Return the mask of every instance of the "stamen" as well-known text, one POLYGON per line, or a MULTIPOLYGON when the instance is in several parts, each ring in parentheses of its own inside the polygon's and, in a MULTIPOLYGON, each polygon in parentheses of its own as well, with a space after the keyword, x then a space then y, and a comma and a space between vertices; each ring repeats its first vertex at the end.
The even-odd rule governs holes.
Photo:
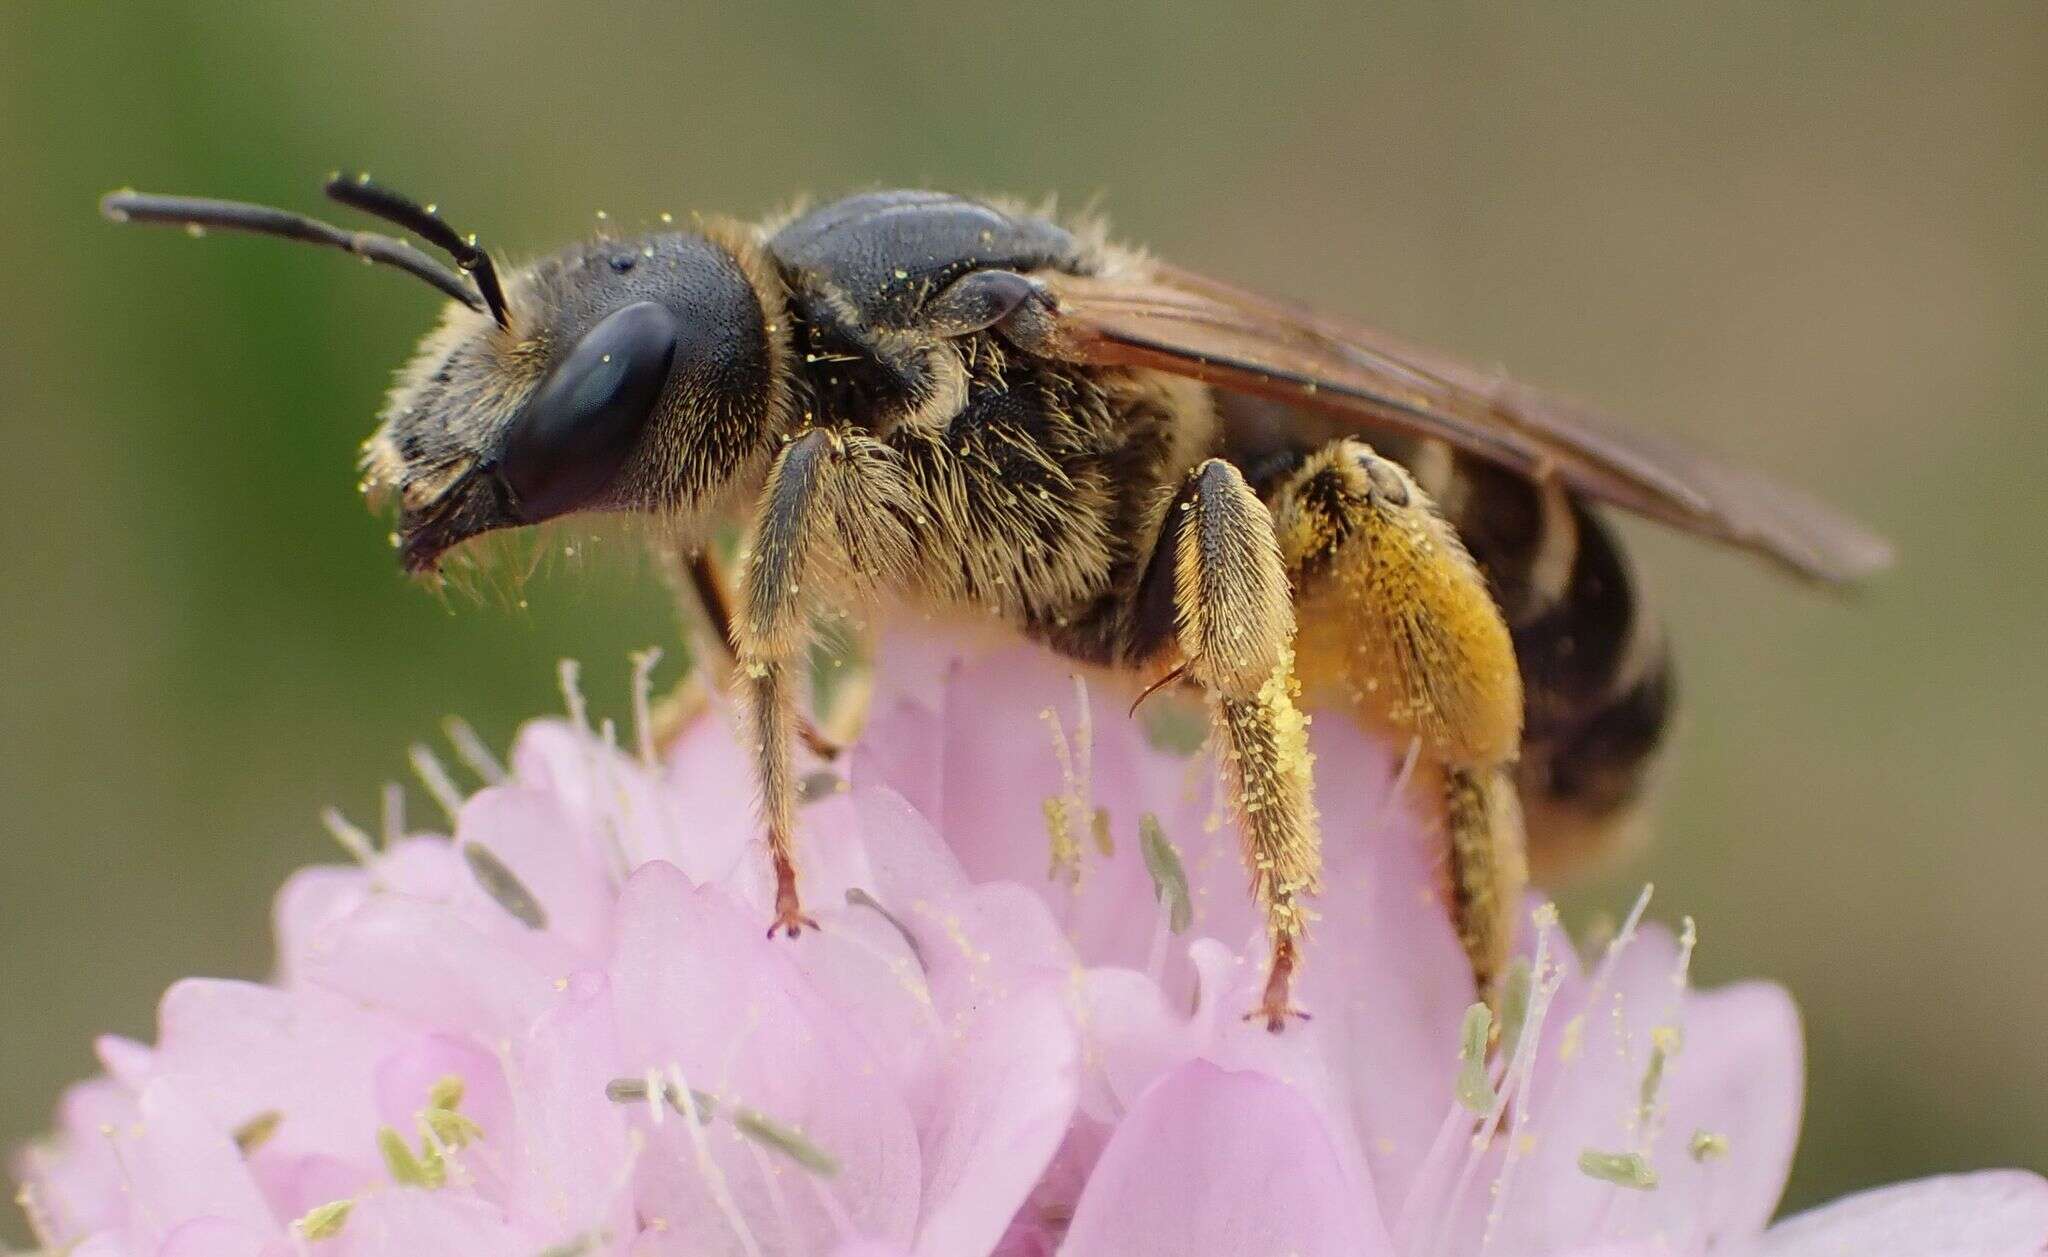
POLYGON ((388 782, 383 786, 380 828, 384 847, 388 850, 407 836, 405 797, 403 787, 395 782, 388 782))
POLYGON ((505 911, 531 929, 540 930, 547 928, 547 915, 539 902, 512 870, 490 849, 474 842, 463 842, 460 847, 465 863, 481 888, 505 911))
POLYGON ((469 1118, 453 1110, 439 1109, 422 1109, 416 1116, 416 1126, 421 1139, 422 1161, 434 1172, 438 1173, 442 1185, 452 1181, 458 1186, 473 1186, 474 1180, 454 1155, 469 1144, 482 1139, 483 1129, 469 1118))
POLYGON ((1491 1112, 1499 1099, 1489 1075, 1486 1051, 1492 1028, 1492 1014, 1485 1002, 1475 1002, 1466 1010, 1461 1031, 1460 1068, 1456 1083, 1456 1094, 1460 1103, 1473 1113, 1483 1115, 1491 1112))
POLYGON ((483 1130, 474 1120, 450 1108, 430 1107, 420 1113, 422 1132, 433 1144, 446 1149, 459 1150, 483 1138, 483 1130))
POLYGON ((507 779, 507 770, 469 723, 458 716, 449 716, 443 720, 443 728, 459 760, 487 785, 499 785, 507 779))
POLYGON ((1597 1005, 1610 980, 1619 956, 1634 940, 1637 929, 1654 894, 1654 883, 1646 883, 1618 931, 1606 945, 1603 957, 1586 1000, 1586 1007, 1591 1008, 1597 1005))
POLYGON ((1184 932, 1192 922, 1192 903, 1186 872, 1178 851, 1167 837, 1157 816, 1149 811, 1140 817, 1139 834, 1142 858, 1155 889, 1155 900, 1165 907, 1170 931, 1176 934, 1184 932))
POLYGON ((575 659, 563 659, 558 662, 558 681, 568 715, 578 731, 587 735, 590 731, 587 705, 580 688, 580 664, 575 659))
MULTIPOLYGON (((644 1094, 648 1109, 650 1121, 658 1127, 664 1122, 664 1111, 662 1100, 669 1095, 669 1086, 658 1070, 651 1068, 646 1072, 644 1094)), ((693 1116, 695 1111, 692 1106, 691 1111, 693 1116)))
POLYGON ((837 1174, 840 1168, 838 1161, 796 1129, 782 1124, 753 1109, 743 1108, 736 1112, 733 1119, 735 1127, 745 1136, 787 1157, 803 1168, 819 1175, 829 1177, 837 1174))
POLYGON ((409 748, 409 760, 417 778, 446 814, 450 823, 454 823, 464 802, 464 797, 449 775, 445 767, 429 747, 421 743, 414 743, 409 748))
POLYGON ((1500 1056, 1510 1060, 1514 1057, 1528 1016, 1532 970, 1527 958, 1516 957, 1510 964, 1506 972, 1501 997, 1501 1027, 1500 1056))
POLYGON ((252 1154, 274 1135, 284 1121, 284 1114, 277 1110, 267 1110, 253 1116, 234 1129, 232 1136, 237 1148, 245 1158, 252 1154))
POLYGON ((1695 1161, 1703 1164, 1724 1158, 1729 1150, 1729 1143, 1726 1137, 1720 1134, 1702 1129, 1695 1131, 1688 1144, 1689 1153, 1695 1161))
POLYGON ((845 900, 850 905, 866 907, 880 915, 901 937, 922 970, 929 973, 929 967, 918 940, 901 920, 882 905, 865 889, 858 887, 849 887, 845 893, 845 900))
POLYGON ((317 1206, 292 1223, 292 1229, 307 1242, 317 1242, 333 1238, 340 1234, 355 1203, 352 1199, 344 1199, 317 1206))
POLYGON ((1675 1026, 1664 1025, 1653 1028, 1651 1032, 1652 1045, 1647 1065, 1640 1085, 1637 1118, 1639 1140, 1646 1148, 1653 1137, 1653 1119, 1657 1113, 1658 1096, 1668 1060, 1678 1052, 1682 1044, 1681 1034, 1675 1026))
POLYGON ((1677 992, 1682 993, 1689 985, 1689 968, 1698 940, 1697 926, 1693 917, 1687 915, 1681 918, 1681 927, 1678 943, 1678 953, 1672 976, 1672 983, 1677 992))
POLYGON ((376 848, 369 835, 347 819, 338 808, 330 807, 322 810, 321 820, 330 835, 342 849, 364 866, 374 868, 377 860, 376 848))
POLYGON ((1049 842, 1048 880, 1066 882, 1070 887, 1078 884, 1081 877, 1080 849, 1068 820, 1069 799, 1062 795, 1048 795, 1042 801, 1042 809, 1049 842))
POLYGON ((598 724, 598 740, 603 750, 592 749, 587 757, 590 767, 592 804, 597 806, 607 848, 612 857, 615 881, 622 886, 632 870, 642 862, 628 847, 635 798, 619 777, 617 731, 614 722, 607 717, 598 724))
POLYGON ((1529 1130, 1536 1116, 1533 1083, 1542 1029, 1563 977, 1561 966, 1549 958, 1552 939, 1558 932, 1558 913, 1553 903, 1545 902, 1530 914, 1536 936, 1526 1010, 1518 1026, 1504 1029, 1504 1038, 1511 1036, 1517 1046, 1507 1056, 1501 1088, 1504 1107, 1489 1115, 1489 1121, 1498 1122, 1509 1099, 1515 1104, 1504 1163, 1490 1190, 1490 1203, 1480 1249, 1482 1256, 1489 1251, 1517 1183, 1517 1171, 1535 1142, 1529 1130))
POLYGON ((1581 1152, 1577 1166, 1583 1174, 1599 1180, 1641 1191, 1654 1190, 1658 1184, 1658 1176, 1646 1158, 1637 1152, 1617 1153, 1588 1149, 1581 1152))
POLYGON ((1082 852, 1076 835, 1084 809, 1073 754, 1057 710, 1048 707, 1040 711, 1040 718, 1047 723, 1063 784, 1062 792, 1045 798, 1042 804, 1050 846, 1048 880, 1065 881, 1069 887, 1079 887, 1083 871, 1082 852))
MULTIPOLYGON (((662 1082, 658 1073, 649 1073, 660 1093, 659 1099, 680 1116, 693 1119, 700 1125, 708 1124, 715 1117, 715 1103, 713 1097, 700 1091, 693 1091, 686 1102, 682 1093, 675 1085, 662 1082)), ((608 1082, 605 1089, 607 1099, 618 1104, 645 1103, 653 1093, 648 1079, 621 1077, 608 1082)), ((656 1112, 660 1111, 658 1102, 654 1107, 656 1112)))
POLYGON ((632 673, 631 685, 632 709, 638 753, 642 764, 651 769, 658 765, 651 711, 651 675, 664 653, 658 648, 650 647, 630 654, 632 673))
POLYGON ((427 1158, 416 1156, 395 1128, 385 1125, 377 1131, 376 1142, 392 1181, 402 1186, 437 1188, 445 1184, 446 1177, 445 1165, 430 1147, 427 1158))
POLYGON ((829 770, 820 769, 805 775, 798 783, 797 796, 800 803, 808 805, 845 790, 847 786, 845 780, 829 770))
POLYGON ((428 1093, 428 1104, 430 1108, 453 1110, 458 1109, 465 1094, 466 1084, 462 1076, 451 1074, 442 1077, 431 1086, 428 1093))
MULTIPOLYGON (((722 1215, 731 1227, 748 1257, 763 1257, 761 1248, 734 1200, 722 1169, 711 1155, 699 1119, 685 1122, 685 1129, 691 1142, 699 1172, 722 1215)), ((679 1065, 671 1064, 668 1072, 674 1084, 689 1105, 694 1106, 695 1091, 689 1087, 679 1065)), ((692 1118, 696 1117, 696 1110, 692 1107, 692 1118)))

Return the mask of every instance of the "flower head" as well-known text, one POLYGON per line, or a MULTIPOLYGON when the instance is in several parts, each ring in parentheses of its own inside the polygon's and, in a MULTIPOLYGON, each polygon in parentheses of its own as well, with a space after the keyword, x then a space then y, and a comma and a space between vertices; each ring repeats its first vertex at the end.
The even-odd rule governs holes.
POLYGON ((64 1097, 56 1136, 21 1157, 22 1198, 43 1241, 83 1257, 119 1254, 932 1254, 1593 1254, 1881 1252, 1918 1228, 1968 1240, 1950 1251, 2037 1253, 2048 1234, 2048 1186, 2029 1174, 1981 1175, 1890 1190, 1766 1230, 1792 1152, 1802 1091, 1798 1021, 1782 991, 1757 983, 1698 994, 1685 981, 1692 941, 1630 919, 1591 965, 1581 965, 1547 909, 1533 907, 1526 957, 1494 1026, 1440 908, 1431 835, 1398 802, 1401 759, 1333 717, 1314 729, 1329 867, 1298 997, 1315 1019, 1274 1037, 1240 1016, 1255 1004, 1265 947, 1209 763, 1026 647, 943 661, 898 644, 866 735, 845 766, 813 774, 803 815, 806 894, 824 929, 794 942, 763 937, 773 891, 758 849, 748 759, 721 718, 700 719, 658 760, 621 751, 583 716, 529 725, 503 770, 464 740, 487 785, 466 799, 427 769, 454 812, 451 836, 394 832, 381 845, 337 821, 359 864, 303 870, 278 896, 278 970, 270 984, 187 980, 165 995, 156 1044, 102 1039, 103 1075, 64 1097))

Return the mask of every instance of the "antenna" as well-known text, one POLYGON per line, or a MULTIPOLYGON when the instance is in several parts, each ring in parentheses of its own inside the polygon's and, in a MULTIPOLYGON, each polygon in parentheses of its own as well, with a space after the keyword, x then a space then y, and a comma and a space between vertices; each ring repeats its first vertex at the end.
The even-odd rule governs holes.
POLYGON ((347 177, 337 172, 328 179, 324 190, 331 199, 400 226, 448 252, 462 270, 472 276, 489 312, 501 327, 509 327, 509 311, 495 266, 489 255, 477 245, 475 234, 463 235, 438 216, 437 207, 419 203, 395 191, 374 183, 366 173, 347 177))
MULTIPOLYGON (((488 304, 462 277, 403 240, 370 232, 351 232, 313 218, 269 206, 225 200, 158 195, 124 190, 107 194, 100 202, 101 213, 110 221, 181 225, 195 232, 213 228, 279 237, 343 250, 373 263, 389 265, 411 274, 475 310, 484 311, 488 304)), ((490 290, 496 290, 496 276, 492 273, 490 290)), ((494 310, 494 316, 503 325, 503 314, 494 310)))

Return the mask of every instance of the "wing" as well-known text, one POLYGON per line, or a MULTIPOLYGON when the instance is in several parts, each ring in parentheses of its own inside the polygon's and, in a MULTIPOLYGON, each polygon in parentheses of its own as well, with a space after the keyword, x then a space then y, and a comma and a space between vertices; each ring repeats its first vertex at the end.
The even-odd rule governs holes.
POLYGON ((1268 397, 1340 422, 1434 438, 1539 480, 1556 477, 1572 489, 1703 537, 1750 550, 1809 580, 1845 584, 1889 565, 1889 544, 1815 501, 1751 473, 1720 465, 1663 438, 1626 430, 1584 407, 1364 327, 1342 323, 1176 268, 1156 266, 1148 278, 1133 281, 1041 273, 1037 276, 1054 299, 1050 332, 1032 347, 1071 362, 1148 367, 1202 380, 1216 387, 1268 397))

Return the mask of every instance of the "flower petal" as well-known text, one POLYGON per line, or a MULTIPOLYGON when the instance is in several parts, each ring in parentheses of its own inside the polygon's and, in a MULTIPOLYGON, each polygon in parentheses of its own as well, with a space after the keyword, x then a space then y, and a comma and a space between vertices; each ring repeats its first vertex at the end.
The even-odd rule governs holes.
POLYGON ((137 1093, 106 1078, 98 1078, 69 1087, 58 1105, 59 1134, 55 1138, 23 1149, 12 1169, 23 1185, 18 1198, 39 1241, 53 1247, 119 1224, 127 1210, 121 1166, 105 1131, 129 1128, 138 1120, 137 1093))
POLYGON ((480 919, 452 905, 397 895, 372 896, 322 934, 302 967, 305 981, 421 1027, 468 1034, 484 1044, 519 1036, 553 1003, 555 979, 577 968, 577 956, 567 944, 499 913, 501 919, 480 919))
POLYGON ((922 1257, 986 1252, 994 1246, 1059 1147, 1073 1112, 1078 1086, 1078 1041, 1055 982, 1047 982, 1024 994, 990 1005, 948 1055, 939 1094, 932 1098, 937 1116, 922 1133, 924 1164, 923 1213, 916 1251, 922 1257))
POLYGON ((136 1126, 112 1133, 127 1186, 128 1234, 145 1251, 153 1251, 181 1221, 206 1216, 262 1232, 276 1225, 271 1213, 227 1131, 212 1121, 177 1078, 154 1081, 139 1097, 136 1126))
POLYGON ((452 1192, 403 1189, 375 1193, 356 1202, 336 1236, 311 1251, 334 1257, 421 1257, 426 1254, 459 1254, 463 1257, 533 1257, 534 1244, 507 1224, 495 1208, 472 1197, 452 1192))
MULTIPOLYGON (((517 785, 502 785, 477 792, 462 808, 455 827, 459 841, 488 849, 526 890, 543 914, 548 932, 563 939, 595 961, 608 949, 613 889, 605 874, 606 865, 578 847, 568 813, 554 793, 517 785)), ((488 897, 473 875, 463 889, 476 910, 488 915, 507 911, 488 897)))
POLYGON ((1737 1242, 1760 1231, 1776 1211, 1798 1141, 1804 1091, 1802 1034, 1797 1010, 1784 989, 1765 982, 1747 982, 1689 995, 1685 1017, 1687 1039, 1665 1072, 1660 1136, 1654 1144, 1660 1179, 1672 1199, 1690 1198, 1698 1232, 1708 1243, 1737 1242), (1693 1156, 1691 1141, 1700 1132, 1723 1137, 1728 1151, 1715 1159, 1693 1156))
POLYGON ((292 1246, 272 1228, 259 1228, 217 1217, 202 1217, 183 1223, 175 1228, 155 1252, 154 1257, 290 1257, 292 1246))
POLYGON ((1298 1254, 1302 1257, 1367 1257, 1392 1253, 1391 1243, 1371 1214, 1369 1186, 1345 1178, 1315 1110, 1287 1086, 1258 1073, 1225 1071, 1199 1061, 1180 1068, 1149 1089, 1113 1135, 1081 1198, 1061 1253, 1063 1257, 1241 1257, 1256 1254, 1298 1254))
POLYGON ((619 1074, 622 1060, 609 988, 602 976, 592 972, 572 980, 561 1004, 542 1017, 528 1037, 513 1048, 509 1069, 516 1126, 495 1130, 485 1122, 482 1146, 502 1153, 516 1151, 517 1173, 511 1210, 524 1226, 560 1244, 580 1235, 631 1231, 630 1167, 634 1157, 627 1117, 606 1095, 606 1084, 619 1074), (503 1142, 515 1140, 517 1149, 504 1149, 503 1142))
POLYGON ((182 1078, 220 1131, 228 1131, 267 1114, 277 1114, 276 1129, 261 1149, 265 1158, 289 1158, 307 1154, 349 1154, 367 1168, 375 1165, 376 1104, 373 1072, 378 1062, 404 1049, 412 1040, 398 1025, 320 991, 286 992, 248 982, 196 979, 175 984, 161 1002, 158 1058, 160 1071, 182 1078))
POLYGON ((1933 1177, 1855 1194, 1798 1215, 1771 1228, 1756 1251, 1758 1257, 2038 1257, 2048 1250, 2048 1178, 2015 1169, 1933 1177))
MULTIPOLYGON (((1589 977, 1570 976, 1560 988, 1545 1026, 1528 1113, 1533 1149, 1514 1172, 1493 1240, 1495 1252, 1543 1251, 1602 1240, 1663 1240, 1692 1247, 1744 1242, 1760 1230, 1776 1206, 1797 1137, 1803 1081, 1802 1048, 1797 1012, 1781 988, 1753 982, 1701 994, 1681 985, 1680 948, 1663 928, 1645 926, 1618 956, 1606 986, 1596 992, 1589 977), (1641 1153, 1659 1180, 1656 1190, 1641 1191, 1590 1177, 1578 1165, 1584 1152, 1641 1153), (1644 1109, 1644 1087, 1661 1040, 1664 1059, 1652 1106, 1644 1109), (1695 1156, 1693 1138, 1702 1133, 1721 1137, 1726 1152, 1695 1156)), ((1459 1234, 1476 1235, 1487 1201, 1468 1198, 1459 1234)), ((1490 1174, 1500 1170, 1499 1151, 1488 1162, 1490 1174)))
POLYGON ((741 1228, 766 1247, 805 1252, 827 1250, 849 1226, 853 1233, 896 1242, 909 1241, 919 1213, 919 1152, 910 1114, 873 1049, 804 978, 790 952, 820 940, 767 940, 757 915, 745 912, 715 888, 692 889, 678 869, 656 862, 635 872, 622 896, 611 977, 626 1076, 653 1071, 679 1071, 685 1085, 713 1096, 720 1120, 704 1128, 666 1111, 658 1123, 641 1114, 631 1118, 649 1141, 638 1168, 640 1212, 678 1224, 688 1219, 701 1252, 743 1251, 741 1228), (818 1173, 744 1133, 734 1119, 745 1110, 760 1114, 778 1129, 793 1131, 836 1163, 836 1173, 818 1173))

